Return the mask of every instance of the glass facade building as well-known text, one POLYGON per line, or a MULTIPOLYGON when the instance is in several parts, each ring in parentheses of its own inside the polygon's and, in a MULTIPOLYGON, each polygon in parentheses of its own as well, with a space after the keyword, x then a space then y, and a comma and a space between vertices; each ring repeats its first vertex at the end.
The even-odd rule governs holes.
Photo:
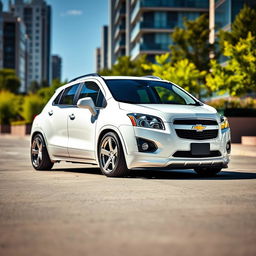
POLYGON ((253 8, 256 8, 256 1, 254 0, 215 0, 215 7, 214 5, 215 11, 215 31, 217 31, 220 29, 226 30, 230 30, 231 29, 231 25, 234 20, 236 16, 243 7, 245 4, 253 8))
POLYGON ((170 34, 175 27, 182 27, 184 18, 189 20, 193 20, 204 13, 208 13, 209 9, 209 0, 136 0, 110 0, 110 8, 111 12, 109 38, 110 36, 110 56, 109 67, 111 67, 116 61, 119 56, 127 55, 134 59, 143 54, 147 54, 149 60, 154 60, 155 55, 164 53, 169 50, 169 45, 172 44, 170 34))
POLYGON ((21 18, 24 22, 26 26, 26 33, 30 41, 29 44, 28 70, 28 84, 31 84, 31 82, 36 81, 40 83, 44 81, 50 83, 51 79, 51 17, 51 7, 43 0, 15 0, 10 2, 9 7, 9 11, 13 13, 16 16, 21 18))
POLYGON ((27 86, 26 79, 27 75, 26 70, 27 43, 27 41, 25 25, 20 18, 15 17, 12 13, 2 12, 1 15, 2 20, 1 25, 2 29, 1 34, 2 34, 1 41, 2 47, 2 51, 1 56, 2 54, 1 68, 11 69, 15 70, 16 76, 19 77, 21 84, 19 90, 22 94, 27 91, 27 86))
POLYGON ((61 81, 61 77, 62 65, 62 58, 60 56, 56 55, 52 55, 51 60, 52 70, 51 75, 52 73, 52 80, 59 79, 57 80, 61 81))

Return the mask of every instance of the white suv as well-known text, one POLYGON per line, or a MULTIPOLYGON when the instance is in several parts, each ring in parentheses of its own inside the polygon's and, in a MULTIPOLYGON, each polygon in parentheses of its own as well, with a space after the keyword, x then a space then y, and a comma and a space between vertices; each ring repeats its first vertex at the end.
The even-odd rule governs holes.
POLYGON ((63 161, 93 164, 99 166, 103 174, 112 177, 128 175, 129 169, 138 168, 146 168, 193 169, 201 175, 214 175, 228 165, 231 146, 230 141, 230 131, 227 119, 219 115, 214 108, 204 104, 175 84, 156 77, 102 77, 96 74, 89 74, 72 80, 68 84, 58 88, 43 110, 34 120, 31 135, 31 159, 33 167, 37 170, 50 170, 55 162, 63 161))

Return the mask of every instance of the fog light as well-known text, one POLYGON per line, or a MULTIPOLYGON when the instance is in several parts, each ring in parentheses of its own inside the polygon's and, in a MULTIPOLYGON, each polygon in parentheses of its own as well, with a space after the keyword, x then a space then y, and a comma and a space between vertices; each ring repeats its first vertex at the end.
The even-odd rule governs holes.
POLYGON ((157 149, 157 148, 156 144, 152 141, 142 138, 136 137, 138 147, 138 151, 140 152, 147 153, 151 153, 156 151, 157 149))
POLYGON ((141 146, 142 150, 144 151, 148 150, 149 146, 148 143, 144 142, 141 146))

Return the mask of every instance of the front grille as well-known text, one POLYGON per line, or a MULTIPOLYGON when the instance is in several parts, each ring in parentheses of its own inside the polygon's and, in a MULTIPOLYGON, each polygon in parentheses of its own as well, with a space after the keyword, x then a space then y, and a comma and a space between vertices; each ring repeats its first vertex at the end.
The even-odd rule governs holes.
POLYGON ((176 119, 178 120, 174 120, 174 124, 177 125, 195 125, 199 124, 204 125, 218 125, 217 121, 215 120, 208 120, 192 119, 183 119, 185 120, 181 119, 176 119))
POLYGON ((173 157, 182 157, 186 158, 184 157, 193 158, 199 158, 212 157, 216 157, 221 156, 221 155, 220 151, 210 151, 210 154, 206 155, 193 155, 192 156, 191 151, 176 151, 173 155, 173 157))
POLYGON ((199 132, 195 130, 194 130, 176 129, 176 132, 179 137, 182 138, 194 140, 202 140, 213 139, 217 137, 218 135, 218 131, 217 129, 211 130, 206 130, 199 132))

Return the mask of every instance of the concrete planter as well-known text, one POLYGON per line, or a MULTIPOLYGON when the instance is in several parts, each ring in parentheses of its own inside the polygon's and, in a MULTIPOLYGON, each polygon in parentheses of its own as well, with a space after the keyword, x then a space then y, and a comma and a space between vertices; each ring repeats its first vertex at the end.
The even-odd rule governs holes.
POLYGON ((5 133, 9 134, 11 131, 11 126, 8 124, 0 124, 0 134, 7 134, 5 133))
POLYGON ((11 128, 11 135, 20 136, 22 136, 29 135, 31 131, 31 126, 33 125, 29 124, 24 124, 22 125, 12 125, 11 128))
POLYGON ((241 140, 243 145, 256 146, 256 136, 242 136, 242 139, 241 140))
POLYGON ((256 136, 256 117, 228 117, 229 125, 230 123, 231 133, 231 139, 232 143, 241 143, 241 137, 244 136, 256 136))

